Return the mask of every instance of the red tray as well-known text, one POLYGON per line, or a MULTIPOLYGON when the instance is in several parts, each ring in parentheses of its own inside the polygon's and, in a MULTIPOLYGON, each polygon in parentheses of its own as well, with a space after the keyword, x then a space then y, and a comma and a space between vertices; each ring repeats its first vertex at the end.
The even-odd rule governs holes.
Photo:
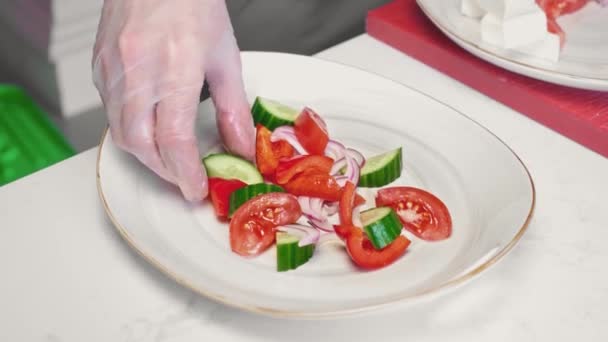
POLYGON ((479 59, 458 46, 437 29, 423 13, 414 0, 396 0, 369 12, 367 18, 367 30, 368 34, 392 46, 451 77, 512 108, 596 152, 608 157, 608 92, 590 91, 561 86, 537 80, 505 70, 479 59))

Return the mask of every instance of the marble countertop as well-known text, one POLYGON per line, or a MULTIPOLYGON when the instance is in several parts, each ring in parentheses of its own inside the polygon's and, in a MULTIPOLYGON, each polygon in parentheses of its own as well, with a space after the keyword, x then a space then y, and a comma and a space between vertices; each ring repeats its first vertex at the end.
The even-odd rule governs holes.
POLYGON ((536 183, 537 203, 535 215, 524 238, 507 257, 471 283, 444 297, 394 312, 332 321, 295 321, 274 319, 239 311, 200 297, 176 284, 149 265, 125 244, 104 214, 95 185, 96 148, 0 189, 0 267, 3 271, 0 283, 0 341, 114 341, 291 341, 403 341, 407 339, 418 341, 608 341, 608 234, 608 160, 383 44, 363 35, 321 53, 318 57, 337 61, 372 71, 419 89, 453 106, 488 128, 512 148, 528 167, 536 183))

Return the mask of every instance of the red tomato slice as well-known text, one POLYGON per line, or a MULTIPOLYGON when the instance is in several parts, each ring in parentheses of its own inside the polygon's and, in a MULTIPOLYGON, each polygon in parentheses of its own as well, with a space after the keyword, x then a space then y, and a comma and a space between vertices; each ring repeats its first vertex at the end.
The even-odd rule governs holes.
POLYGON ((275 157, 270 138, 272 132, 265 127, 261 125, 257 125, 256 142, 256 163, 259 170, 263 175, 269 175, 274 173, 274 171, 278 165, 278 159, 275 157))
POLYGON ((550 32, 558 35, 560 40, 560 47, 561 45, 562 47, 565 42, 565 33, 559 25, 555 19, 547 19, 548 32, 549 31, 550 32))
POLYGON ((559 15, 560 9, 555 6, 555 0, 536 0, 536 2, 539 6, 545 13, 548 19, 549 18, 557 18, 559 15))
POLYGON ((339 204, 339 213, 340 225, 347 226, 353 226, 352 215, 355 201, 356 189, 355 185, 349 181, 345 184, 339 204))
POLYGON ((247 185, 247 184, 239 180, 235 179, 209 178, 208 181, 210 198, 215 210, 216 215, 221 218, 227 218, 229 212, 230 196, 234 191, 247 185))
POLYGON ((242 205, 233 215, 230 224, 230 241, 231 249, 236 253, 243 256, 254 256, 260 254, 272 245, 275 239, 275 229, 277 226, 295 223, 301 217, 301 209, 296 197, 292 195, 283 193, 268 193, 254 198, 242 205))
POLYGON ((584 7, 589 1, 587 0, 536 0, 537 4, 541 7, 546 14, 547 18, 548 31, 559 35, 561 45, 563 46, 565 39, 565 33, 558 24, 556 20, 560 16, 575 12, 584 7))
POLYGON ((577 11, 583 8, 589 1, 590 0, 563 0, 559 1, 556 2, 558 2, 558 6, 563 6, 560 14, 563 15, 569 14, 577 11))
POLYGON ((274 142, 272 144, 272 149, 275 156, 279 161, 283 159, 288 159, 292 157, 294 155, 295 151, 293 147, 288 142, 283 140, 278 140, 280 141, 274 142))
POLYGON ((442 201, 432 194, 424 190, 412 187, 392 187, 379 190, 376 199, 376 206, 389 206, 393 208, 400 218, 405 228, 420 238, 426 240, 433 241, 446 239, 451 235, 452 227, 451 217, 447 208, 442 201))
POLYGON ((389 265, 402 256, 410 245, 411 241, 404 236, 401 235, 390 244, 381 250, 376 250, 361 229, 353 227, 348 230, 346 241, 347 251, 353 262, 359 267, 367 269, 377 269, 389 265))
POLYGON ((329 174, 333 165, 333 159, 325 156, 312 155, 298 157, 285 161, 279 163, 275 173, 275 179, 278 184, 285 184, 291 180, 295 176, 304 172, 316 172, 329 174))
POLYGON ((325 173, 310 172, 308 173, 302 173, 296 176, 287 183, 283 185, 284 188, 287 192, 297 196, 304 196, 320 198, 329 201, 339 201, 341 197, 342 189, 333 177, 325 173))
POLYGON ((281 140, 273 143, 270 139, 272 132, 262 125, 259 125, 255 128, 257 129, 256 138, 256 163, 259 171, 265 176, 269 176, 273 175, 281 159, 293 157, 294 149, 288 142, 281 140))
POLYGON ((294 126, 295 133, 298 140, 306 150, 308 153, 318 155, 324 155, 325 149, 329 140, 326 125, 322 118, 311 109, 305 107, 296 119, 294 126))
POLYGON ((537 4, 544 10, 548 18, 556 18, 560 16, 575 12, 579 10, 585 6, 590 0, 536 0, 537 4))
POLYGON ((356 194, 355 197, 354 206, 355 208, 366 203, 366 201, 364 197, 358 194, 356 194))
POLYGON ((334 225, 334 231, 339 238, 344 241, 345 241, 349 238, 348 237, 353 230, 354 229, 360 229, 356 227, 351 225, 334 225))

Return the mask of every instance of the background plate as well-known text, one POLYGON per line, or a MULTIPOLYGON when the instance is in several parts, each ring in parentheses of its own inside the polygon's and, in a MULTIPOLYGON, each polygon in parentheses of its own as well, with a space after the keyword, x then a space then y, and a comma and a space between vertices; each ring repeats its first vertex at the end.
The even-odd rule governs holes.
POLYGON ((590 3, 578 12, 561 17, 558 21, 566 33, 566 43, 561 53, 559 62, 555 63, 512 50, 508 50, 486 43, 481 39, 480 26, 480 21, 461 15, 459 8, 460 0, 417 0, 422 10, 436 26, 458 45, 476 56, 505 69, 534 78, 557 84, 591 90, 608 91, 608 8, 603 9, 595 2, 590 3))

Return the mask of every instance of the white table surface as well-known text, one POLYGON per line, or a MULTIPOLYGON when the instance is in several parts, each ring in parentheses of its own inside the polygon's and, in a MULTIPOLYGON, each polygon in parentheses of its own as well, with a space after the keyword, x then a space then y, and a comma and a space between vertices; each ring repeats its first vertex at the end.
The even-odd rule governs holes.
POLYGON ((537 206, 533 220, 522 240, 503 261, 463 288, 431 302, 392 313, 333 321, 288 321, 258 316, 222 306, 185 290, 160 273, 128 248, 106 218, 97 195, 95 180, 96 148, 0 189, 0 341, 88 341, 282 341, 421 341, 607 341, 608 335, 608 160, 383 44, 364 35, 323 52, 318 56, 366 69, 415 87, 457 108, 490 129, 515 150, 530 169, 537 186, 537 206))

